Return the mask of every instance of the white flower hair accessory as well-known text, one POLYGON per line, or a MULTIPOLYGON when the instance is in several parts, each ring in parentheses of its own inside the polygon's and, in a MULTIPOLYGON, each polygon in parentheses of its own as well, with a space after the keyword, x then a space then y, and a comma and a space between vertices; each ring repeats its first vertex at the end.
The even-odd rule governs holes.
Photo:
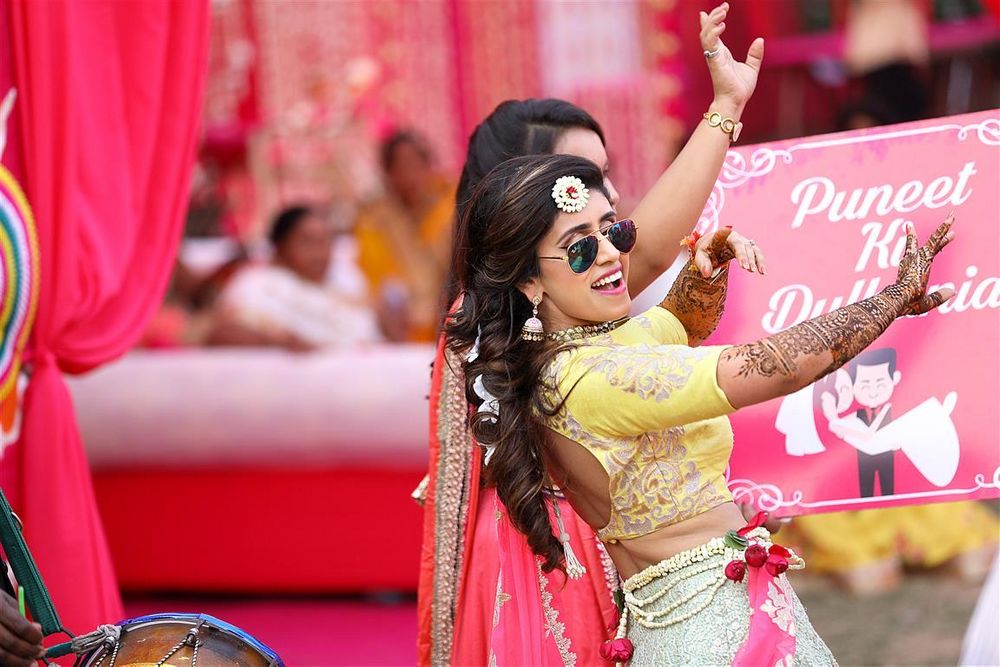
POLYGON ((586 207, 589 200, 589 191, 581 179, 575 176, 564 176, 557 179, 552 190, 552 196, 558 208, 566 213, 575 213, 581 211, 586 207))

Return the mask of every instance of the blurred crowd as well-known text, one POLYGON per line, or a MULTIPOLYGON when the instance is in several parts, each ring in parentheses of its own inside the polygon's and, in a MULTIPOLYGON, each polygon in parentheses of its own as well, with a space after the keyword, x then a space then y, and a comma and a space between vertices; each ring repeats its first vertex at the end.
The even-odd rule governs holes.
MULTIPOLYGON (((166 303, 146 333, 144 347, 170 347, 187 345, 264 346, 300 351, 375 343, 427 343, 433 341, 441 318, 450 251, 455 179, 436 166, 433 149, 417 131, 397 130, 382 139, 376 149, 381 183, 376 192, 363 193, 346 204, 280 196, 283 207, 269 212, 272 217, 254 233, 216 233, 216 238, 191 238, 184 241, 166 303)), ((963 89, 962 61, 954 60, 946 88, 932 72, 927 3, 922 0, 855 0, 846 18, 842 61, 832 72, 814 64, 810 76, 838 89, 827 131, 841 131, 923 119, 938 113, 968 111, 972 92, 963 89)), ((226 217, 226 208, 240 206, 232 194, 222 197, 208 217, 226 217)), ((935 4, 956 10, 952 1, 935 4)), ((198 213, 192 213, 193 227, 198 227, 198 213)))
POLYGON ((282 208, 270 221, 265 247, 246 247, 234 241, 187 242, 194 252, 181 252, 166 302, 145 335, 145 347, 170 347, 188 345, 276 347, 300 352, 370 343, 432 342, 435 338, 448 271, 454 202, 454 184, 435 168, 432 150, 417 133, 398 130, 380 144, 383 190, 364 199, 347 225, 322 206, 299 202, 282 208))

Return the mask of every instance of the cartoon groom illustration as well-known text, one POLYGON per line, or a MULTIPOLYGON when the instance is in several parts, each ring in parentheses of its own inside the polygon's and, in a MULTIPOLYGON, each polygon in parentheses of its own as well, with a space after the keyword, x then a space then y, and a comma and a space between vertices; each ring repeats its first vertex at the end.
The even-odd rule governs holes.
POLYGON ((857 450, 860 498, 874 498, 877 478, 880 496, 892 495, 895 490, 895 451, 902 451, 905 457, 927 481, 940 489, 951 484, 957 472, 961 455, 960 440, 951 416, 958 399, 957 391, 947 391, 941 400, 932 395, 909 409, 893 414, 891 402, 901 379, 895 348, 866 350, 851 363, 820 381, 784 398, 775 419, 775 429, 785 435, 785 450, 788 455, 798 457, 823 454, 831 442, 822 438, 816 417, 819 412, 833 437, 857 450))
MULTIPOLYGON (((854 400, 862 407, 855 414, 869 429, 870 437, 890 423, 892 419, 890 400, 902 374, 896 368, 897 359, 895 350, 890 348, 865 351, 851 362, 848 369, 853 385, 854 400)), ((860 497, 874 497, 876 475, 879 481, 880 495, 892 495, 894 491, 894 449, 870 455, 858 448, 858 462, 860 497)))

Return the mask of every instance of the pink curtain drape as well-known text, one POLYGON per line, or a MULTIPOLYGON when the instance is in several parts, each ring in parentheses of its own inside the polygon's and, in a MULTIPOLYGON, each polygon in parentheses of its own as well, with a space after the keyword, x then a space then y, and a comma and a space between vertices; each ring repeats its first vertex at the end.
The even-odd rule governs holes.
MULTIPOLYGON (((26 397, 21 441, 4 455, 5 479, 16 478, 14 502, 26 524, 26 536, 65 625, 77 633, 121 618, 122 609, 72 405, 61 373, 80 373, 118 357, 130 348, 159 304, 169 278, 181 234, 197 137, 207 60, 209 9, 208 2, 86 0, 74 1, 7 2, 20 120, 23 182, 37 219, 42 264, 39 312, 26 358, 33 372, 26 397)), ((137 549, 172 548, 183 536, 163 535, 163 543, 136 545, 137 549)))

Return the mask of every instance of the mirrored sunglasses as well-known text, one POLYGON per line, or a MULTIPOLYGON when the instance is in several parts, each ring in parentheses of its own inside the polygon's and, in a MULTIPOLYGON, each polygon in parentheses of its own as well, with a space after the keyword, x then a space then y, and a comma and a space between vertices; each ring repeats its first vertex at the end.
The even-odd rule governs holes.
POLYGON ((622 219, 603 229, 597 230, 588 235, 577 240, 567 247, 565 256, 540 256, 539 259, 549 259, 566 260, 574 273, 581 274, 590 269, 596 261, 599 248, 598 234, 603 234, 619 252, 627 254, 634 248, 637 236, 637 228, 635 222, 630 219, 622 219))

